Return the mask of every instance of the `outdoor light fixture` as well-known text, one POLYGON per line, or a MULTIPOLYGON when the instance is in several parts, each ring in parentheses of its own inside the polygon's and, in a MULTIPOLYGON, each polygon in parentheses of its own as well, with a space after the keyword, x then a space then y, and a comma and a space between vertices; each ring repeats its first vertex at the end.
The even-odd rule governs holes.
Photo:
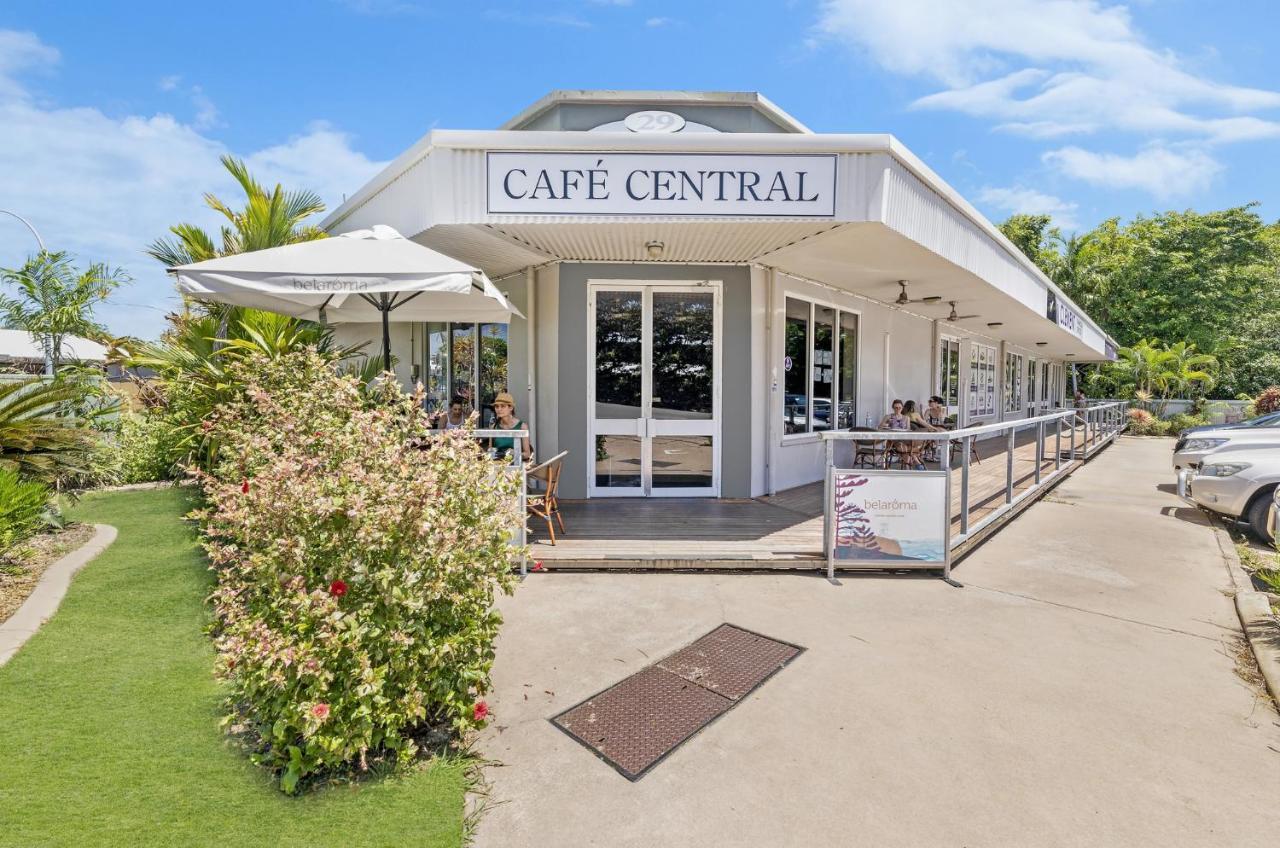
POLYGON ((1003 325, 1003 322, 988 322, 987 326, 993 328, 999 327, 1003 325))
POLYGON ((645 243, 645 248, 649 259, 654 260, 662 258, 665 246, 661 241, 652 240, 645 243))
POLYGON ((1049 343, 1044 341, 1039 341, 1035 343, 1038 346, 1045 346, 1049 343))

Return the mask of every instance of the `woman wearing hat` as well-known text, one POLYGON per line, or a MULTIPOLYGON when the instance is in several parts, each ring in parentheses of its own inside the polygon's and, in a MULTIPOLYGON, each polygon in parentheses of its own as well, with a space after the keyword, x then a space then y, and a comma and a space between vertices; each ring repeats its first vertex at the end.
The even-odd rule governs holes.
MULTIPOLYGON (((494 398, 493 405, 496 416, 493 429, 514 430, 528 429, 523 421, 515 417, 514 397, 506 392, 501 392, 494 398)), ((495 437, 490 440, 490 447, 496 451, 501 456, 508 456, 515 448, 515 437, 495 437)), ((520 439, 521 443, 520 454, 523 461, 529 461, 533 455, 530 441, 527 436, 520 439)))

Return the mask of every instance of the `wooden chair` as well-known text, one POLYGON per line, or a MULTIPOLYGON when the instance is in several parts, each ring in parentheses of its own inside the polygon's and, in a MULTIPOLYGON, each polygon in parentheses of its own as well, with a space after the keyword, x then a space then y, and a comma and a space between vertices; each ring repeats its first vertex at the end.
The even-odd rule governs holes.
POLYGON ((555 534, 552 519, 559 525, 562 535, 565 531, 565 527, 558 504, 557 491, 562 462, 569 451, 565 450, 544 462, 527 470, 526 475, 530 481, 541 481, 544 488, 538 491, 529 491, 526 495, 527 512, 546 521, 551 544, 556 545, 555 534))
MULTIPOLYGON (((962 441, 958 439, 950 442, 951 463, 954 467, 957 453, 961 450, 962 441)), ((980 464, 980 458, 976 446, 976 440, 970 439, 970 455, 972 460, 976 463, 980 464)), ((972 423, 969 427, 980 427, 986 422, 978 421, 972 423)))
MULTIPOLYGON (((853 467, 858 468, 873 467, 871 468, 886 467, 888 459, 888 443, 883 440, 854 440, 855 453, 853 467)), ((867 427, 851 427, 850 432, 878 432, 875 428, 867 427)))

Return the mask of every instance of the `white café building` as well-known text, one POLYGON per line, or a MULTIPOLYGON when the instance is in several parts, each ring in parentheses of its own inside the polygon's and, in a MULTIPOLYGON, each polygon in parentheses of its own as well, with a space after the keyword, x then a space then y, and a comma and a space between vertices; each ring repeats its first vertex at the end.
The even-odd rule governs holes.
MULTIPOLYGON (((1066 400, 1065 364, 1114 358, 1114 342, 976 210, 889 134, 816 134, 757 93, 555 91, 493 131, 433 130, 329 215, 322 225, 333 234, 384 224, 427 246, 483 269, 525 315, 509 324, 392 323, 397 373, 406 383, 422 381, 433 405, 459 395, 483 410, 498 391, 510 390, 541 458, 565 450, 561 497, 672 496, 755 497, 823 479, 822 430, 876 424, 894 400, 941 395, 961 426, 1027 417, 1066 400)), ((381 338, 379 325, 339 326, 343 341, 381 338)))

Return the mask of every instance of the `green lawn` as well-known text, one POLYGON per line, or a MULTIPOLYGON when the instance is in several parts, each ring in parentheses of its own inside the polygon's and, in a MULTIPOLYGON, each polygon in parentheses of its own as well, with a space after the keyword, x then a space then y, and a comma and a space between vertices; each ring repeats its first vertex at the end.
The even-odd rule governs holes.
POLYGON ((217 725, 220 688, 211 677, 212 649, 202 629, 208 617, 203 602, 212 582, 190 528, 178 520, 189 505, 184 494, 170 489, 87 495, 74 510, 76 520, 113 524, 120 531, 116 543, 78 575, 55 617, 0 671, 0 846, 308 846, 452 846, 462 844, 465 777, 462 764, 445 761, 406 776, 288 798, 276 790, 263 772, 225 742, 217 725))

